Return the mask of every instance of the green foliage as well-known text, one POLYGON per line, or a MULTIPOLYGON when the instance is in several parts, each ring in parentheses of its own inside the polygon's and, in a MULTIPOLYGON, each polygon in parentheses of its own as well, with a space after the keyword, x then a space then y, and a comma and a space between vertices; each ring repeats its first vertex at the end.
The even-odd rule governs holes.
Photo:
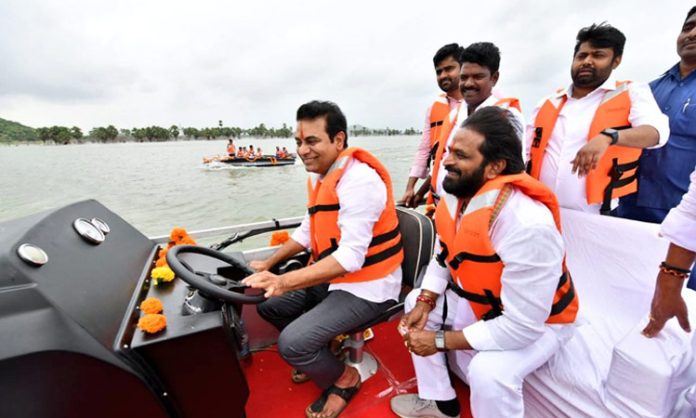
POLYGON ((83 134, 80 128, 76 126, 74 126, 70 129, 71 133, 71 137, 74 139, 79 140, 83 137, 83 134))
POLYGON ((44 142, 53 142, 59 144, 66 144, 70 143, 73 138, 73 132, 70 128, 62 126, 54 126, 50 127, 45 127, 37 128, 36 131, 39 139, 44 142))
POLYGON ((118 134, 118 130, 113 125, 109 125, 106 127, 95 127, 90 131, 89 136, 98 140, 102 142, 112 142, 117 138, 118 134))
POLYGON ((23 125, 19 123, 0 118, 0 142, 19 141, 32 141, 38 139, 38 135, 35 129, 23 125))

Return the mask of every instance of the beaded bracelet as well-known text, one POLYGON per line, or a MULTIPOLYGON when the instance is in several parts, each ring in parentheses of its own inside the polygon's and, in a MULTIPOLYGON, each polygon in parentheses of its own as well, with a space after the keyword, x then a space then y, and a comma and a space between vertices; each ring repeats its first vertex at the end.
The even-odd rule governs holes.
POLYGON ((691 271, 687 269, 676 267, 666 263, 667 262, 662 262, 659 267, 660 271, 666 274, 676 277, 680 279, 687 279, 690 275, 691 271))
POLYGON ((427 304, 433 309, 435 308, 435 301, 434 301, 429 297, 423 295, 420 295, 416 298, 416 302, 423 302, 427 304))

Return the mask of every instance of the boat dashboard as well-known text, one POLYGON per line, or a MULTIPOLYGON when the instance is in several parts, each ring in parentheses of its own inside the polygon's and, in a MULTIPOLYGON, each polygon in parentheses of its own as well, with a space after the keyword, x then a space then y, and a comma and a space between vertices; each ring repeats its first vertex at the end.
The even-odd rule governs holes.
MULTIPOLYGON (((243 306, 203 297, 181 279, 155 286, 149 278, 160 246, 97 201, 88 200, 57 209, 0 224, 0 326, 0 416, 5 418, 34 417, 121 417, 125 416, 178 417, 243 416, 249 389, 238 360, 239 340, 238 328, 243 306), (149 296, 161 300, 167 324, 163 331, 150 335, 135 328, 142 313, 138 305, 149 296)), ((203 255, 180 254, 181 260, 195 271, 219 275, 220 280, 230 280, 236 274, 223 262, 203 255)), ((241 252, 231 255, 243 261, 241 252)))

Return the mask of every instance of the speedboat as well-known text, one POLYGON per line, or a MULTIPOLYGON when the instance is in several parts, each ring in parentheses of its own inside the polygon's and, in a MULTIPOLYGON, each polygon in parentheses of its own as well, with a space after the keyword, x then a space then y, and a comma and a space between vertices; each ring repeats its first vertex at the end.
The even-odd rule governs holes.
POLYGON ((294 165, 297 158, 293 155, 283 158, 279 158, 272 155, 264 155, 258 157, 246 158, 218 156, 208 157, 203 157, 203 163, 208 166, 221 166, 248 167, 269 167, 294 165))
MULTIPOLYGON (((214 416, 257 418, 299 416, 321 393, 312 383, 291 383, 290 370, 274 348, 277 331, 259 317, 253 305, 264 300, 263 296, 238 284, 249 273, 248 262, 270 256, 277 246, 236 252, 231 245, 253 235, 297 227, 302 218, 287 218, 189 233, 193 238, 218 237, 227 238, 212 246, 177 245, 168 250, 166 258, 176 277, 172 282, 155 284, 150 277, 160 250, 168 244, 169 236, 148 237, 97 201, 88 200, 0 224, 0 418, 39 417, 149 417, 209 418, 214 416), (152 297, 161 300, 167 328, 149 335, 137 328, 142 300, 152 297)), ((690 417, 695 408, 686 400, 696 389, 695 333, 684 333, 672 319, 657 338, 648 339, 639 334, 647 319, 657 267, 668 246, 651 225, 563 210, 562 216, 568 263, 582 305, 574 335, 550 361, 527 378, 524 386, 526 414, 531 417, 690 417)), ((348 363, 358 368, 364 383, 341 417, 393 417, 388 400, 396 394, 417 391, 413 367, 395 326, 404 306, 398 304, 382 316, 349 332, 342 345, 348 363), (366 342, 365 329, 371 329, 374 337, 366 342)), ((397 208, 404 243, 403 294, 417 286, 432 255, 435 234, 431 221, 415 210, 397 208)), ((462 417, 470 416, 465 371, 454 368, 451 375, 463 406, 462 417)), ((272 269, 279 274, 306 265, 308 253, 301 253, 272 269)), ((684 289, 692 323, 696 324, 696 292, 684 289)))

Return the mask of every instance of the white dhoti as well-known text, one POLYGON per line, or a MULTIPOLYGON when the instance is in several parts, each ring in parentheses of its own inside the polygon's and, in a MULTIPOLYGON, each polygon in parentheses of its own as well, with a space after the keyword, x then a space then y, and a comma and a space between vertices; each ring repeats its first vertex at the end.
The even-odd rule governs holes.
MULTIPOLYGON (((474 417, 524 417, 524 407, 522 385, 526 376, 548 361, 568 337, 567 326, 546 326, 546 332, 536 342, 522 349, 501 351, 456 350, 448 353, 452 370, 469 384, 471 395, 470 403, 474 417)), ((457 397, 449 377, 445 353, 437 353, 430 356, 424 357, 412 354, 420 398, 430 400, 450 400, 457 397)), ((468 301, 461 298, 452 291, 448 289, 444 295, 447 299, 447 318, 444 319, 445 330, 460 330, 477 321, 468 301)), ((439 297, 435 308, 430 313, 425 328, 429 330, 440 330, 443 323, 443 313, 444 297, 439 297)), ((415 305, 420 289, 414 289, 407 297, 405 303, 405 311, 409 312, 415 305)))

